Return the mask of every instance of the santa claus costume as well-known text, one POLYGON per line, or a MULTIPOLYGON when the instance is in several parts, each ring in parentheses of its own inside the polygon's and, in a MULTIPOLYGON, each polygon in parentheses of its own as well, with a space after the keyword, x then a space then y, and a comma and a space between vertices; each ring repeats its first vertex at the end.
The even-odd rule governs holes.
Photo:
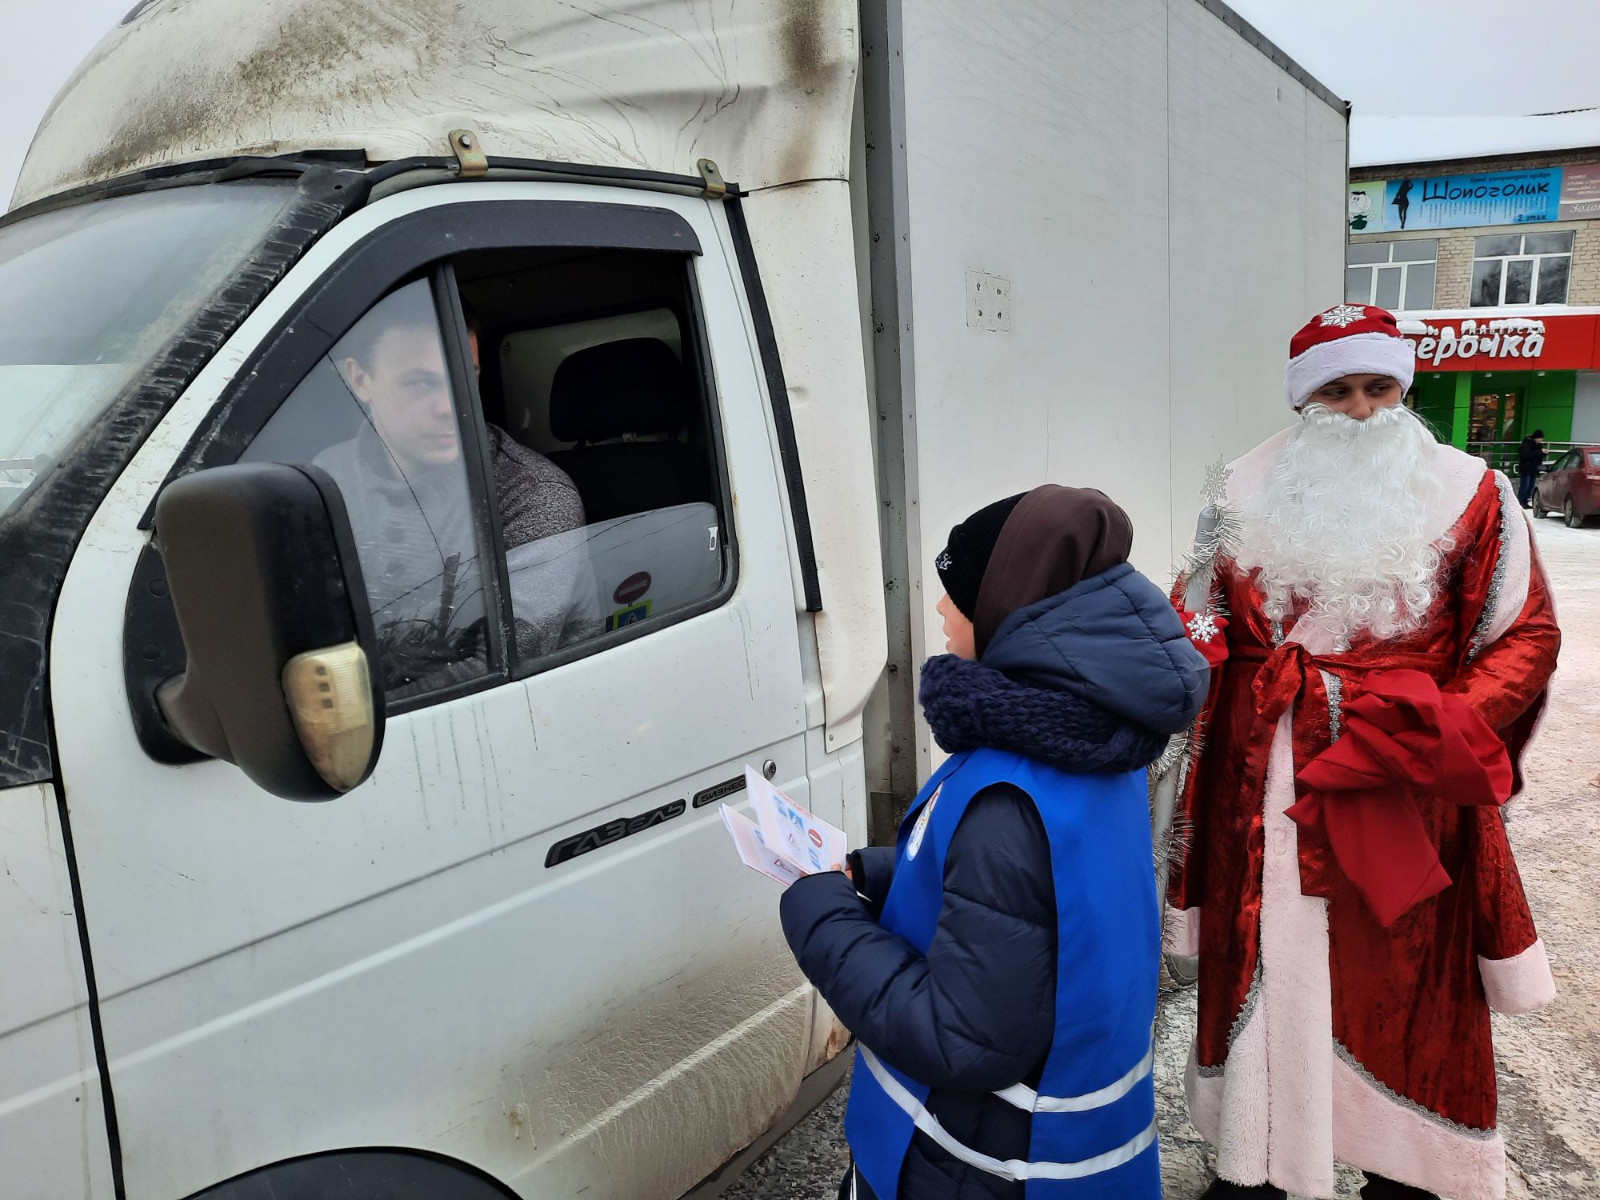
POLYGON ((1394 377, 1405 392, 1415 355, 1387 311, 1342 304, 1316 317, 1293 339, 1287 398, 1303 419, 1232 464, 1224 509, 1234 526, 1199 593, 1186 588, 1191 633, 1215 665, 1207 704, 1183 765, 1169 903, 1169 951, 1199 955, 1198 1028, 1185 1082, 1194 1125, 1217 1148, 1219 1177, 1243 1185, 1268 1183, 1303 1196, 1332 1197, 1336 1160, 1457 1200, 1502 1200, 1505 1149, 1498 1131, 1490 1011, 1526 1013, 1552 1001, 1555 984, 1511 854, 1500 805, 1522 785, 1518 762, 1539 719, 1560 640, 1546 578, 1510 481, 1477 459, 1435 441, 1412 413, 1395 405, 1362 422, 1307 402, 1331 381, 1362 373, 1394 377))

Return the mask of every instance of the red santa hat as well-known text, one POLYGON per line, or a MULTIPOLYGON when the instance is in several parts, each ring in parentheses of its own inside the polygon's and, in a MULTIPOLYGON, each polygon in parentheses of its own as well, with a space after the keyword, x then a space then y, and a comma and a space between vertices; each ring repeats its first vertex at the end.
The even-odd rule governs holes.
POLYGON ((1284 379, 1289 404, 1298 412, 1319 388, 1348 374, 1380 374, 1394 377, 1404 391, 1410 388, 1415 368, 1415 346, 1402 336, 1394 316, 1382 308, 1345 303, 1316 315, 1293 337, 1284 379))

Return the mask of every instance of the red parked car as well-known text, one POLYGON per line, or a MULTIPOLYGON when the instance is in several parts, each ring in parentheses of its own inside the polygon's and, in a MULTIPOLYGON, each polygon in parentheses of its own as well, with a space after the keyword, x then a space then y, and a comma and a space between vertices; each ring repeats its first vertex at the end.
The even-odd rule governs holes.
POLYGON ((1534 516, 1540 518, 1559 511, 1569 528, 1578 528, 1591 516, 1600 515, 1600 446, 1585 446, 1572 449, 1555 463, 1538 481, 1532 504, 1534 516))

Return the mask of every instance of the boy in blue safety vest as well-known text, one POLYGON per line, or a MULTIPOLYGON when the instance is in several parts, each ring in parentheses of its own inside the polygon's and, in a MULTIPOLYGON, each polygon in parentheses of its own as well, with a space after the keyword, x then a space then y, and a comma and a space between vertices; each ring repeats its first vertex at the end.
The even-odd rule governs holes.
POLYGON ((852 853, 849 871, 808 876, 787 889, 780 906, 785 935, 803 971, 859 1041, 845 1129, 855 1162, 840 1195, 858 1200, 1159 1200, 1161 1192, 1151 1068, 1160 940, 1145 770, 1202 706, 1209 672, 1162 591, 1126 563, 1133 535, 1127 515, 1099 491, 1048 486, 988 506, 955 528, 936 565, 947 593, 939 606, 950 651, 924 666, 919 697, 934 737, 952 756, 917 796, 894 846, 852 853))

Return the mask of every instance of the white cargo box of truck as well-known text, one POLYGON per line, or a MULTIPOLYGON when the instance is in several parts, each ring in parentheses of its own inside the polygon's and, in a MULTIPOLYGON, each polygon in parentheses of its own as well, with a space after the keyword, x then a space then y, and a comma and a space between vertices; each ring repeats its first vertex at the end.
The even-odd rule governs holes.
POLYGON ((1341 289, 1346 108, 1214 0, 622 0, 606 4, 537 0, 143 0, 77 70, 40 127, 0 237, 0 820, 12 888, 0 890, 0 1195, 156 1200, 308 1193, 337 1178, 395 1197, 670 1200, 695 1187, 838 1075, 847 1034, 796 971, 777 928, 775 893, 732 854, 716 809, 741 804, 747 763, 857 841, 884 836, 935 755, 914 708, 918 665, 940 649, 932 561, 951 525, 985 502, 1047 481, 1104 488, 1133 515, 1136 565, 1160 579, 1187 541, 1204 468, 1282 424, 1281 363, 1288 333, 1341 289))
POLYGON ((1308 313, 1339 298, 1344 222, 1337 194, 1347 167, 1347 107, 1219 2, 969 4, 934 0, 888 5, 886 28, 865 30, 875 373, 890 640, 889 738, 867 738, 876 778, 901 797, 931 772, 934 747, 914 715, 911 684, 918 664, 944 647, 935 605, 941 592, 931 566, 952 525, 987 502, 1046 482, 1102 488, 1130 513, 1135 530, 1134 565, 1164 583, 1192 537, 1205 467, 1234 456, 1286 422, 1281 373, 1288 337, 1308 313), (888 72, 871 70, 880 36, 888 72))

